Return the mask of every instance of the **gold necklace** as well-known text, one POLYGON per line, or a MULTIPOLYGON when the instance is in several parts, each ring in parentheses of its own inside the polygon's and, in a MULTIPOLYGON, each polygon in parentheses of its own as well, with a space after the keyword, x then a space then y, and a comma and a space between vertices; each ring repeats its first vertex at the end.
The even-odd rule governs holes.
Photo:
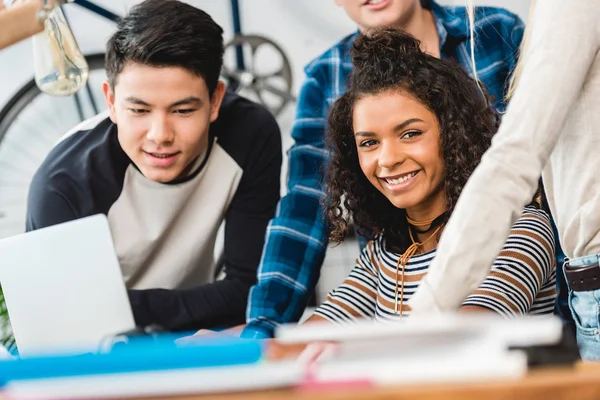
MULTIPOLYGON (((396 268, 396 276, 395 297, 394 312, 402 318, 402 312, 404 292, 405 270, 406 265, 411 257, 417 252, 420 247, 434 237, 443 226, 442 224, 425 240, 420 243, 415 241, 412 232, 409 226, 409 233, 412 243, 401 256, 398 261, 396 268), (401 263, 402 265, 401 286, 400 299, 398 298, 399 294, 399 269, 401 263)), ((412 226, 412 223, 407 216, 407 219, 412 226)), ((435 218, 428 224, 430 225, 435 218)), ((424 227, 428 225, 420 225, 424 227)))
POLYGON ((409 224, 415 227, 428 227, 440 216, 432 218, 422 221, 417 221, 412 219, 406 215, 406 219, 409 224))

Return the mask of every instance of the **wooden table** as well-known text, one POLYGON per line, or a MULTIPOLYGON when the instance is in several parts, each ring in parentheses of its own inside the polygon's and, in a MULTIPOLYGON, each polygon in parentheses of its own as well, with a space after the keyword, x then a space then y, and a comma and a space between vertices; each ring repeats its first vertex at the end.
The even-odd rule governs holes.
POLYGON ((526 400, 545 400, 554 399, 577 400, 600 400, 600 364, 579 364, 572 368, 539 369, 531 372, 523 379, 514 381, 492 381, 488 382, 416 386, 389 387, 318 391, 303 391, 296 389, 287 389, 249 393, 245 393, 203 396, 172 397, 168 400, 243 400, 322 400, 326 399, 339 400, 357 400, 361 399, 378 400, 398 399, 399 400, 503 400, 507 399, 526 400))

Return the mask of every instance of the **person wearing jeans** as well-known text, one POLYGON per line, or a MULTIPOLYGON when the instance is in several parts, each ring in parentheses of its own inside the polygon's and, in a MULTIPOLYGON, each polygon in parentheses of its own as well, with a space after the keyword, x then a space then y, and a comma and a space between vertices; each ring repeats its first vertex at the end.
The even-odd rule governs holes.
POLYGON ((414 316, 457 309, 465 298, 485 279, 513 224, 537 188, 540 173, 544 183, 545 194, 558 230, 561 247, 568 258, 565 269, 569 286, 570 307, 577 324, 577 333, 582 357, 587 360, 600 360, 599 303, 600 279, 597 260, 600 249, 600 159, 597 154, 600 143, 600 0, 544 0, 536 3, 533 10, 520 63, 516 70, 516 89, 492 145, 467 183, 439 243, 437 255, 421 285, 409 303, 414 316))
POLYGON ((600 254, 581 257, 570 260, 566 259, 564 266, 564 272, 569 291, 568 302, 576 327, 577 340, 581 357, 585 359, 597 359, 598 355, 597 350, 599 343, 598 339, 600 334, 599 317, 600 303, 600 254))

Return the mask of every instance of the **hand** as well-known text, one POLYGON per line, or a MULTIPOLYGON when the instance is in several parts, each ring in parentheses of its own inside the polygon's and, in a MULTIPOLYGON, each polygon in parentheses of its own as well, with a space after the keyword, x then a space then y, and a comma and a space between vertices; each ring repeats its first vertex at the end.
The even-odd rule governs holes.
POLYGON ((307 345, 305 344, 287 344, 279 342, 277 339, 265 339, 266 346, 265 355, 268 360, 272 361, 285 359, 296 358, 302 353, 307 345))
MULTIPOLYGON (((13 8, 17 7, 22 6, 33 1, 40 3, 40 9, 43 5, 43 0, 13 0, 11 4, 12 9, 13 8)), ((0 0, 0 4, 2 1, 0 0)))
MULTIPOLYGON (((11 5, 11 7, 17 7, 25 5, 29 3, 34 2, 39 3, 39 9, 41 9, 44 5, 44 0, 14 0, 11 5)), ((53 8, 57 5, 63 4, 70 1, 60 0, 49 0, 48 3, 49 8, 53 8)), ((0 10, 2 5, 2 0, 0 0, 0 10)))
POLYGON ((334 342, 315 342, 306 346, 304 350, 298 357, 298 361, 303 364, 308 365, 312 365, 325 360, 334 356, 339 352, 339 344, 334 342))
POLYGON ((220 331, 215 331, 207 329, 202 329, 198 331, 192 335, 180 338, 176 340, 176 344, 187 344, 199 341, 205 339, 209 338, 226 337, 238 337, 245 326, 245 323, 237 326, 220 331))
POLYGON ((337 343, 329 342, 322 342, 295 344, 288 344, 282 343, 274 339, 267 340, 266 353, 266 358, 272 361, 275 360, 294 358, 300 363, 309 365, 326 359, 334 355, 338 352, 339 346, 337 343))

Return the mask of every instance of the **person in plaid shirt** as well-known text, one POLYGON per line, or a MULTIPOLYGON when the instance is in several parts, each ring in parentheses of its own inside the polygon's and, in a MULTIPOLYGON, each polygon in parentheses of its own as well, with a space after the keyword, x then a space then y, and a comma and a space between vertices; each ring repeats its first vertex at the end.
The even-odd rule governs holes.
MULTIPOLYGON (((278 324, 297 321, 301 316, 318 280, 328 243, 327 238, 328 228, 321 204, 324 198, 323 173, 329 159, 325 141, 326 117, 331 104, 346 91, 346 80, 352 68, 350 50, 358 31, 344 38, 305 67, 306 78, 300 92, 292 136, 295 141, 289 152, 288 194, 280 201, 276 215, 269 223, 264 250, 259 268, 257 284, 250 291, 247 313, 247 324, 241 336, 247 338, 269 338, 278 324)), ((435 56, 456 60, 473 76, 470 25, 465 7, 444 7, 431 0, 335 0, 357 24, 360 31, 390 26, 400 27, 420 40, 424 50, 435 56)), ((506 107, 503 101, 508 84, 507 80, 517 61, 518 51, 523 35, 524 26, 520 18, 504 9, 491 7, 479 7, 475 9, 474 22, 476 38, 474 52, 478 77, 494 100, 495 107, 502 113, 506 107)))

